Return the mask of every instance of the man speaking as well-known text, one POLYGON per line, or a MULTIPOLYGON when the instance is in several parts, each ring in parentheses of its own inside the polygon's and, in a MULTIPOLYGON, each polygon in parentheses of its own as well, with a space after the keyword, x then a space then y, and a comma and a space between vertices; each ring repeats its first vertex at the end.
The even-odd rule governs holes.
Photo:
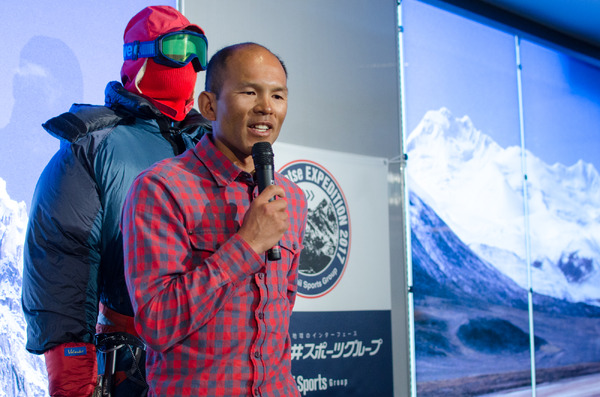
POLYGON ((307 213, 306 199, 301 189, 278 173, 274 175, 274 185, 266 186, 260 193, 254 176, 253 147, 258 142, 274 143, 278 136, 287 112, 287 71, 280 59, 264 47, 254 43, 244 43, 224 48, 214 55, 207 67, 206 86, 198 100, 200 112, 212 122, 212 133, 206 134, 196 146, 179 157, 158 163, 137 178, 129 192, 122 215, 122 227, 124 236, 126 279, 134 309, 136 330, 148 346, 147 375, 151 395, 205 396, 297 396, 298 392, 291 374, 289 322, 296 295, 299 261, 307 213), (266 253, 275 246, 280 246, 280 260, 269 260, 266 253))

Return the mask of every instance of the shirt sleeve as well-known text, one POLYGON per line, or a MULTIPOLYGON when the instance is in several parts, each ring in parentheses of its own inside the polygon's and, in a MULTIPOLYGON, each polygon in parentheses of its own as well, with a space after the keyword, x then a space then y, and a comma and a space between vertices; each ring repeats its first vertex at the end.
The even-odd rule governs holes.
POLYGON ((190 236, 193 232, 185 227, 185 215, 163 179, 153 173, 142 173, 134 183, 126 199, 122 215, 122 228, 124 239, 125 263, 125 275, 135 314, 136 329, 145 342, 155 351, 164 351, 199 329, 215 315, 234 291, 237 282, 246 277, 259 271, 264 264, 262 260, 241 237, 234 233, 214 252, 203 258, 192 245, 190 236))
POLYGON ((60 150, 52 159, 40 177, 32 202, 24 249, 24 262, 22 296, 23 309, 27 325, 27 349, 31 352, 40 354, 57 345, 68 342, 93 343, 98 309, 98 274, 100 261, 99 248, 100 239, 99 226, 102 216, 100 202, 94 182, 84 167, 73 154, 69 146, 60 150))

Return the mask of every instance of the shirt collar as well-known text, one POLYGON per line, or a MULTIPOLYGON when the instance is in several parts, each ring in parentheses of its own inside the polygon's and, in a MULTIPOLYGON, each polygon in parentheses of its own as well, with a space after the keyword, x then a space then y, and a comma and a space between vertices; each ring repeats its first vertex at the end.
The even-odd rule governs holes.
POLYGON ((213 177, 218 186, 225 186, 233 182, 239 177, 252 181, 250 174, 244 171, 237 166, 216 147, 212 140, 212 134, 205 134, 194 148, 194 152, 199 161, 203 163, 213 177))

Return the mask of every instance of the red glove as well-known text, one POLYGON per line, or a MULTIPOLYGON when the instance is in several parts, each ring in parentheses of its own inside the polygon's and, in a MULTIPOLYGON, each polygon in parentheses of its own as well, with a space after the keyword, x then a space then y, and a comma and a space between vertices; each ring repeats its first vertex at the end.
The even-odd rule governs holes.
POLYGON ((94 344, 70 342, 59 345, 49 350, 44 353, 48 376, 49 388, 50 397, 87 397, 91 396, 97 384, 97 372, 96 349, 94 344))

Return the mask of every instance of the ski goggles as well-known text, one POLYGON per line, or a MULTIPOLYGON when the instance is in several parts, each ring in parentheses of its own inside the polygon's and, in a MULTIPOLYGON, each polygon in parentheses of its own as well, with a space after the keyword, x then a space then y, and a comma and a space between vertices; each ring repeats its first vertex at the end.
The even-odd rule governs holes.
POLYGON ((155 62, 167 66, 178 68, 182 67, 192 62, 196 73, 206 69, 207 59, 207 48, 208 44, 205 35, 198 33, 184 30, 165 34, 152 41, 141 42, 137 41, 125 44, 123 50, 124 60, 136 60, 139 58, 153 58, 155 62))

